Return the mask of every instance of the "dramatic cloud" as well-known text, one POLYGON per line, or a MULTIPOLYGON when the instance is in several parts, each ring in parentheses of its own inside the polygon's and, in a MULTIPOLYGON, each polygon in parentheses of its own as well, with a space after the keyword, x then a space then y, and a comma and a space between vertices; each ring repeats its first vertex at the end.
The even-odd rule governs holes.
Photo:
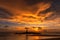
POLYGON ((57 27, 59 23, 59 27, 60 25, 59 21, 60 23, 60 0, 1 0, 0 3, 0 19, 1 17, 0 21, 2 19, 6 19, 12 22, 25 23, 26 25, 31 24, 41 24, 42 22, 43 26, 49 24, 48 26, 51 26, 49 25, 54 24, 52 25, 53 27, 55 23, 57 27), (7 10, 4 10, 5 9, 7 10), (10 19, 7 19, 8 18, 10 19))
POLYGON ((2 20, 1 18, 0 23, 0 27, 3 26, 3 27, 8 26, 8 27, 15 26, 16 27, 17 25, 17 27, 21 26, 25 26, 25 24, 23 23, 13 22, 6 19, 2 20))
POLYGON ((0 18, 8 19, 7 18, 9 19, 12 15, 10 12, 3 8, 0 8, 0 18))

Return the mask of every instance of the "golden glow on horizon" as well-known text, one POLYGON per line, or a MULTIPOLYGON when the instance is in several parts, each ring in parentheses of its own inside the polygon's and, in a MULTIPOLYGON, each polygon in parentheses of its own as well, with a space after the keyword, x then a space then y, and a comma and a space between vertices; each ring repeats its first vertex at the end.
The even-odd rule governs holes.
POLYGON ((33 30, 35 31, 39 31, 38 28, 34 28, 33 30))

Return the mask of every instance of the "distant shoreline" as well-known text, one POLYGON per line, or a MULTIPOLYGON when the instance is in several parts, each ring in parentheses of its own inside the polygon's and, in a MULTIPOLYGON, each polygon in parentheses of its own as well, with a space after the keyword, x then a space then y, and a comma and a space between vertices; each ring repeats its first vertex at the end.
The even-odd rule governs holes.
POLYGON ((18 32, 20 33, 16 32, 12 33, 13 32, 0 32, 0 35, 3 34, 1 35, 6 34, 25 34, 33 36, 60 36, 60 34, 44 34, 40 33, 30 32, 24 32, 22 33, 18 32))

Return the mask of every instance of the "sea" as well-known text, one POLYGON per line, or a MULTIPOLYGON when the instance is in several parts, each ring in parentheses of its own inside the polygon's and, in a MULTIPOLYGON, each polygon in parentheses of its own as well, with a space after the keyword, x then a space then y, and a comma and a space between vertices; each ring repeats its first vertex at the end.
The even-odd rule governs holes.
POLYGON ((0 34, 0 40, 60 40, 60 36, 44 36, 36 35, 24 34, 0 34))

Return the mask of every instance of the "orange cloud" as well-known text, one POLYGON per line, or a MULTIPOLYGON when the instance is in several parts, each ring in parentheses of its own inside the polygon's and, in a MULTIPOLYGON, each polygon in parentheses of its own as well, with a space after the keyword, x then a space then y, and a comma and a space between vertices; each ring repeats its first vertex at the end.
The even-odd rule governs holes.
MULTIPOLYGON (((0 7, 6 8, 9 11, 13 14, 13 16, 11 16, 11 19, 8 19, 9 21, 12 21, 12 22, 19 22, 19 23, 22 22, 22 23, 27 23, 27 24, 41 24, 42 23, 42 24, 45 24, 46 23, 46 24, 51 22, 51 23, 54 23, 54 21, 53 20, 49 20, 49 22, 48 22, 48 20, 47 21, 45 20, 47 17, 49 18, 49 16, 51 16, 54 13, 53 11, 49 11, 47 13, 44 14, 40 12, 46 11, 48 9, 51 7, 51 3, 50 2, 49 3, 41 2, 40 3, 36 3, 36 4, 29 6, 26 3, 22 1, 19 2, 18 1, 15 3, 10 1, 10 2, 2 2, 0 1, 0 7), (20 3, 20 2, 22 2, 20 3), (11 2, 11 3, 10 3, 11 2)), ((60 19, 59 19, 60 20, 60 19)), ((56 20, 55 21, 56 21, 56 20)), ((58 20, 57 21, 58 21, 58 20)))

